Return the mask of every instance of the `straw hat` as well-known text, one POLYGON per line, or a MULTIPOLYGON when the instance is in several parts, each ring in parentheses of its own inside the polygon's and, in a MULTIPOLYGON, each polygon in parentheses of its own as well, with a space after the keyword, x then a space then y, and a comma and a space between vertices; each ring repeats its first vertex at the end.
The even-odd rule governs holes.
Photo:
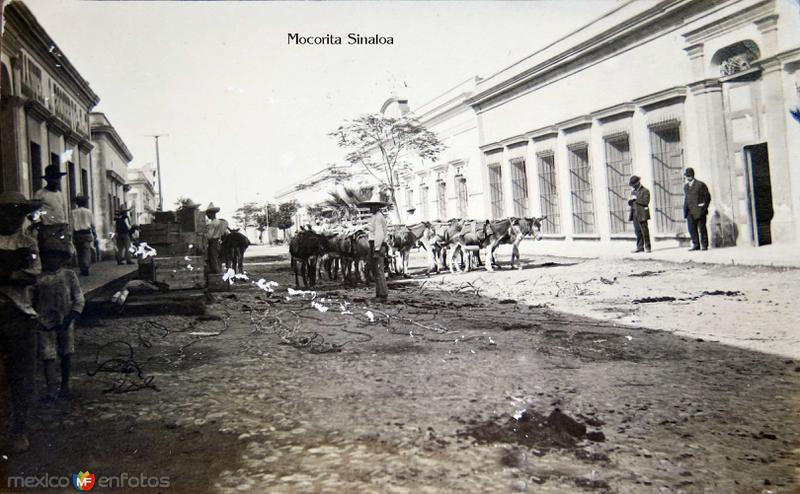
POLYGON ((27 214, 41 208, 43 202, 39 200, 28 200, 22 193, 14 191, 7 191, 0 193, 0 208, 6 209, 15 208, 21 214, 27 214))
POLYGON ((45 169, 44 174, 42 177, 43 180, 54 179, 59 179, 68 173, 61 172, 59 166, 55 165, 48 165, 45 169))
POLYGON ((375 187, 369 200, 358 203, 358 208, 370 208, 371 210, 375 210, 387 207, 391 204, 382 200, 381 201, 380 193, 377 187, 375 187))
POLYGON ((220 210, 220 208, 215 206, 211 201, 205 211, 206 212, 219 212, 220 210))

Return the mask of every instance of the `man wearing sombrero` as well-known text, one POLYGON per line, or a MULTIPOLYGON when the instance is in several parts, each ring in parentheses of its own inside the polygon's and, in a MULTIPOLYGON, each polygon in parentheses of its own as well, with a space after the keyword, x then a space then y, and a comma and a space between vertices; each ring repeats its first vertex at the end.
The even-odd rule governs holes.
POLYGON ((207 243, 208 274, 218 274, 222 272, 221 260, 220 258, 222 237, 228 233, 228 224, 226 220, 215 217, 220 210, 211 201, 205 211, 208 221, 206 229, 207 243))
POLYGON ((372 271, 375 278, 376 296, 377 301, 386 301, 388 297, 388 288, 386 282, 384 271, 384 260, 383 247, 386 237, 386 228, 387 230, 385 211, 388 211, 389 203, 382 201, 376 190, 370 200, 362 202, 358 204, 359 208, 369 209, 372 214, 368 228, 369 241, 372 253, 371 257, 372 271))
POLYGON ((71 251, 73 250, 69 225, 69 210, 67 202, 62 191, 62 178, 66 173, 61 172, 58 165, 49 165, 45 169, 42 179, 46 181, 45 187, 37 191, 34 195, 34 199, 41 201, 42 205, 40 221, 38 229, 39 242, 41 243, 48 238, 53 238, 68 245, 71 251))
POLYGON ((4 372, 0 372, 0 386, 10 391, 0 393, 9 397, 12 413, 10 425, 11 447, 14 451, 24 451, 29 445, 26 435, 28 409, 34 389, 34 377, 36 341, 37 313, 34 308, 34 286, 42 270, 37 241, 31 229, 23 227, 27 216, 40 208, 43 202, 36 200, 27 200, 20 192, 2 192, 0 196, 0 322, 0 365, 5 364, 4 372))
POLYGON ((116 251, 116 260, 118 265, 123 264, 123 260, 130 265, 134 264, 131 255, 131 250, 132 242, 131 238, 132 228, 128 215, 130 208, 124 206, 116 211, 115 226, 115 235, 114 235, 116 251))

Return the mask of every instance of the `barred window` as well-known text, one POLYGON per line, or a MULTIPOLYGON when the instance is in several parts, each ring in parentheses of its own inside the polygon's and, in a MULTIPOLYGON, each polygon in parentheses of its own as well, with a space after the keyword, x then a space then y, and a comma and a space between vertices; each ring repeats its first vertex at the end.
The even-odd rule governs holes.
POLYGON ((502 173, 500 164, 497 163, 488 165, 491 208, 492 218, 501 218, 503 215, 503 202, 502 179, 502 173))
POLYGON ((428 190, 428 186, 424 185, 421 186, 419 191, 420 195, 420 206, 421 212, 420 212, 422 220, 428 220, 429 218, 428 190))
POLYGON ((574 234, 595 233, 593 196, 591 176, 591 169, 589 161, 588 144, 582 143, 569 147, 569 159, 572 205, 573 224, 574 234))
POLYGON ((437 183, 437 197, 438 215, 439 219, 443 220, 447 220, 446 188, 446 184, 444 180, 438 180, 437 183))
POLYGON ((512 194, 514 205, 514 214, 518 217, 525 217, 528 213, 528 191, 527 182, 526 163, 524 158, 515 158, 510 161, 512 178, 512 194))
POLYGON ((632 231, 632 226, 627 220, 629 211, 627 202, 630 192, 628 183, 631 172, 631 162, 628 133, 606 139, 605 146, 606 167, 608 188, 610 221, 610 233, 621 233, 632 231))
POLYGON ((468 209, 468 198, 466 182, 466 178, 461 176, 457 176, 455 182, 456 189, 458 202, 457 205, 458 209, 457 213, 460 218, 466 218, 468 209))
POLYGON ((679 124, 676 120, 665 125, 650 128, 651 154, 653 166, 654 178, 653 188, 655 219, 657 231, 664 233, 676 233, 683 230, 683 180, 682 176, 683 160, 683 152, 681 144, 679 124))
POLYGON ((411 209, 416 208, 416 205, 414 204, 413 191, 409 186, 405 190, 406 201, 407 209, 411 209))
POLYGON ((555 159, 553 151, 537 154, 539 183, 540 205, 541 213, 546 217, 542 224, 542 231, 545 233, 555 234, 560 232, 560 213, 557 183, 557 176, 555 166, 555 159))

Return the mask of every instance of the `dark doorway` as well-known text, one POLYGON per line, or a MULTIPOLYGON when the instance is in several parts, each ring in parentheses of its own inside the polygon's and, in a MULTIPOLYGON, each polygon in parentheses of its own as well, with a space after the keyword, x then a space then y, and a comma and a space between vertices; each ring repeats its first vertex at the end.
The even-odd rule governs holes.
POLYGON ((42 178, 43 174, 41 145, 31 141, 30 144, 30 157, 31 161, 30 165, 31 187, 31 194, 33 194, 43 186, 42 178))
POLYGON ((15 113, 13 102, 13 84, 9 73, 5 65, 0 65, 0 191, 15 190, 18 186, 18 163, 16 146, 15 113))
POLYGON ((68 161, 67 164, 67 169, 69 185, 69 190, 70 204, 74 203, 75 199, 77 195, 77 180, 75 166, 74 162, 68 161))
POLYGON ((745 146, 745 150, 748 162, 748 170, 750 177, 749 191, 751 224, 753 225, 753 233, 754 243, 759 246, 771 244, 771 229, 770 224, 774 214, 772 199, 768 151, 766 142, 757 145, 745 146))

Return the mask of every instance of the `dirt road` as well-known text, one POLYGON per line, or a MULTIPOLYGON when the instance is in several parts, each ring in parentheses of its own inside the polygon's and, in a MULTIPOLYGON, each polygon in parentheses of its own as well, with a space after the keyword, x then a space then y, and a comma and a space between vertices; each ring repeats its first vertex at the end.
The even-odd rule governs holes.
POLYGON ((31 451, 0 461, 3 488, 9 475, 64 475, 87 469, 101 477, 122 473, 169 477, 171 487, 161 492, 723 492, 800 492, 800 362, 652 329, 637 329, 562 313, 501 294, 493 298, 466 278, 441 284, 437 278, 390 283, 390 304, 373 304, 369 288, 348 289, 324 280, 315 295, 286 291, 292 282, 286 258, 248 259, 250 280, 276 281, 278 286, 252 286, 217 295, 211 309, 219 318, 157 315, 87 321, 78 332, 76 397, 70 402, 37 411, 31 451), (102 363, 117 358, 142 374, 94 373, 102 363))

